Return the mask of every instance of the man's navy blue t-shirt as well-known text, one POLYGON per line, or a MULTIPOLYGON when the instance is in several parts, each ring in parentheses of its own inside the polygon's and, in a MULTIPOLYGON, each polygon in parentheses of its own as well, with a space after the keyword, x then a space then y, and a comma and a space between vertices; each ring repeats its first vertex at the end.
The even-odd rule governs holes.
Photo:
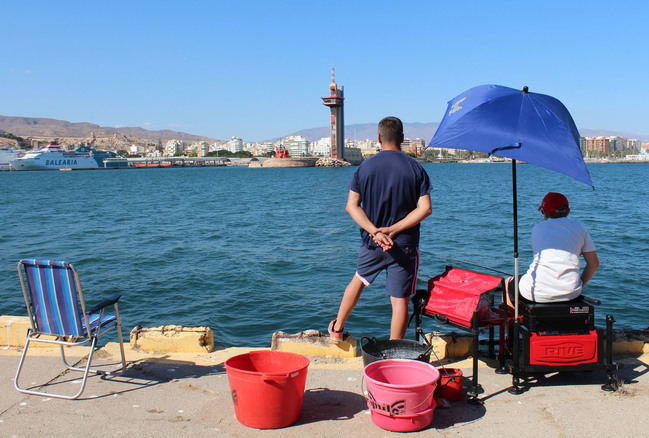
MULTIPOLYGON (((350 190, 360 194, 361 206, 372 223, 378 227, 387 227, 401 220, 417 207, 417 202, 420 197, 430 193, 431 187, 429 178, 426 172, 417 161, 399 151, 385 150, 362 162, 354 174, 349 186, 350 190)), ((419 245, 419 224, 398 234, 393 240, 397 246, 419 245)), ((363 245, 369 247, 376 246, 368 233, 361 228, 361 236, 363 245)))

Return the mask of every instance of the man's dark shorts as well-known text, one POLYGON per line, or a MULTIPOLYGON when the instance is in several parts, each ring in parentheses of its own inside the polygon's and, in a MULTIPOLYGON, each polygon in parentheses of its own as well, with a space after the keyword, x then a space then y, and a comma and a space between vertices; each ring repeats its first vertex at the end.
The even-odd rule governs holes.
POLYGON ((382 270, 386 269, 386 292, 391 296, 397 298, 405 298, 415 293, 416 288, 417 278, 417 273, 419 265, 419 250, 418 246, 402 247, 395 246, 390 251, 385 252, 379 247, 369 247, 361 246, 359 251, 356 274, 363 283, 368 286, 373 282, 382 270))

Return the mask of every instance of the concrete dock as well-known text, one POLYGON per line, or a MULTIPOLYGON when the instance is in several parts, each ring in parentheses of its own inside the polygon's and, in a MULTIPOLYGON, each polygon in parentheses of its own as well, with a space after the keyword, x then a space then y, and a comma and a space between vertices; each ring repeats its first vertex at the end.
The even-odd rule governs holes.
MULTIPOLYGON (((209 353, 146 353, 130 348, 126 350, 128 365, 125 375, 91 376, 81 399, 72 401, 21 394, 14 389, 13 381, 22 348, 0 346, 0 437, 66 436, 116 437, 355 437, 417 436, 434 437, 456 436, 533 437, 625 437, 649 435, 649 355, 640 354, 615 357, 625 365, 618 374, 625 382, 617 393, 604 392, 599 388, 605 379, 604 371, 542 376, 521 395, 512 395, 506 391, 511 385, 511 375, 497 375, 489 364, 481 362, 479 377, 484 390, 479 404, 469 404, 464 400, 451 403, 449 407, 436 409, 431 426, 423 431, 403 434, 382 430, 372 422, 361 387, 362 361, 360 357, 346 358, 311 357, 300 419, 293 426, 276 430, 259 430, 245 427, 236 420, 224 363, 227 358, 251 350, 239 348, 218 349, 209 353)), ((33 350, 21 377, 22 383, 49 382, 50 389, 71 393, 80 385, 80 372, 63 372, 57 349, 39 348, 33 350)), ((97 352, 94 361, 105 370, 115 369, 119 362, 118 344, 110 343, 97 352)), ((448 366, 462 369, 466 378, 471 376, 470 361, 465 360, 448 366)), ((83 360, 76 349, 70 356, 74 361, 83 360)))

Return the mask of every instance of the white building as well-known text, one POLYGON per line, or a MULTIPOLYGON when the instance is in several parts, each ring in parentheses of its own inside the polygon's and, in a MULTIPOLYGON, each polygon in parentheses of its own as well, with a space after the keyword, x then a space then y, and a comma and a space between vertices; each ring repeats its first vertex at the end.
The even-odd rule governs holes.
POLYGON ((302 136, 287 136, 281 144, 288 150, 289 156, 294 157, 298 157, 307 156, 309 153, 309 141, 302 136))
POLYGON ((230 152, 235 153, 243 151, 243 140, 240 138, 236 137, 232 137, 230 141, 227 144, 227 148, 230 152))
POLYGON ((209 152, 214 152, 223 149, 225 149, 222 142, 216 141, 218 142, 213 143, 209 145, 209 152))
POLYGON ((649 152, 648 154, 646 150, 644 150, 639 154, 629 154, 624 157, 626 160, 639 161, 649 161, 649 152))
POLYGON ((250 149, 253 154, 253 155, 257 156, 264 155, 271 151, 274 151, 274 146, 272 142, 262 142, 260 143, 256 143, 252 145, 251 149, 250 149))
POLYGON ((330 137, 325 137, 311 143, 311 154, 318 156, 330 156, 331 151, 330 144, 330 137))
POLYGON ((377 140, 365 139, 367 140, 357 141, 356 145, 361 151, 364 156, 373 155, 380 151, 381 147, 377 140))
POLYGON ((178 140, 169 140, 166 144, 164 150, 164 155, 167 156, 173 156, 178 152, 183 152, 184 148, 184 144, 182 141, 178 140))
POLYGON ((154 148, 154 149, 148 151, 146 155, 147 157, 158 158, 162 156, 161 152, 157 149, 154 148))
POLYGON ((194 143, 190 146, 189 150, 193 152, 195 151, 196 152, 198 157, 205 157, 209 151, 209 144, 205 141, 202 141, 194 143))

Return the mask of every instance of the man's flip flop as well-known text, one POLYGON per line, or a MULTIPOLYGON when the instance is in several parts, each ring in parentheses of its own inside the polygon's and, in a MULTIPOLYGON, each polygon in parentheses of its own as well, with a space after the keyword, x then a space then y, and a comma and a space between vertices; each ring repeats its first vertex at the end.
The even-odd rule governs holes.
POLYGON ((329 335, 331 342, 338 343, 342 341, 343 339, 343 335, 344 327, 339 330, 335 330, 334 328, 337 321, 337 319, 335 319, 330 322, 328 329, 329 335))

